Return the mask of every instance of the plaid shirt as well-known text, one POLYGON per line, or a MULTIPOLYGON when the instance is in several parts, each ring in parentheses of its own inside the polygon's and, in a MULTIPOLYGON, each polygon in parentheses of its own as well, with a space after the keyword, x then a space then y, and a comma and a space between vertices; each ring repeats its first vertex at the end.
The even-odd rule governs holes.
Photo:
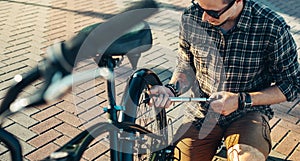
MULTIPOLYGON (((289 27, 281 17, 266 7, 259 4, 251 0, 246 0, 244 8, 234 28, 225 33, 219 28, 202 21, 202 11, 193 6, 187 8, 183 14, 180 29, 180 35, 178 61, 175 72, 190 74, 190 76, 196 75, 196 81, 200 87, 200 95, 210 96, 213 92, 222 91, 238 92, 245 91, 258 91, 270 87, 274 82, 286 97, 288 101, 294 100, 297 96, 297 89, 299 89, 299 66, 297 55, 296 45, 289 31, 289 27)), ((238 110, 227 116, 218 116, 219 125, 227 125, 234 120, 244 115, 244 113, 252 111, 259 111, 266 115, 271 119, 273 116, 273 112, 269 105, 263 106, 254 106, 243 111, 238 110)))

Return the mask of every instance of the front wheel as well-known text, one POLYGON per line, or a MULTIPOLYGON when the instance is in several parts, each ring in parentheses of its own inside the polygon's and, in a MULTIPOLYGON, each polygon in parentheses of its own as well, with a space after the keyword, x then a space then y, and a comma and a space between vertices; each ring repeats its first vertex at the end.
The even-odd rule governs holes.
POLYGON ((149 160, 149 156, 155 151, 158 151, 166 148, 168 142, 167 131, 167 124, 166 113, 165 109, 161 108, 157 108, 148 106, 149 95, 145 92, 155 85, 162 85, 162 84, 156 74, 151 71, 147 69, 140 69, 134 73, 131 77, 123 95, 122 104, 125 108, 123 112, 120 116, 122 122, 129 122, 137 124, 145 128, 153 133, 163 137, 160 139, 154 139, 144 134, 135 133, 135 132, 124 134, 124 139, 122 143, 122 160, 126 161, 131 160, 149 160))

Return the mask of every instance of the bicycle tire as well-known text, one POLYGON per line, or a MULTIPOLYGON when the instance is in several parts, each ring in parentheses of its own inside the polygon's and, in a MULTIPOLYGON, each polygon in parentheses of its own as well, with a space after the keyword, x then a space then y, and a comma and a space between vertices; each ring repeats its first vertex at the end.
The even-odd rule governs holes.
POLYGON ((146 92, 151 86, 158 85, 163 85, 155 73, 148 69, 140 69, 134 73, 131 77, 123 95, 122 104, 125 109, 123 112, 122 121, 127 122, 131 122, 140 125, 145 128, 149 130, 155 134, 162 136, 162 140, 153 139, 146 136, 139 136, 135 133, 127 134, 127 138, 130 135, 134 137, 135 141, 124 141, 123 150, 122 156, 122 160, 127 161, 134 160, 132 161, 149 160, 150 155, 155 151, 161 150, 166 147, 168 143, 167 130, 167 125, 166 112, 164 108, 159 108, 151 107, 144 101, 150 99, 146 92), (136 145, 133 149, 128 148, 128 147, 136 145), (146 141, 142 140, 146 137, 146 141), (124 149, 128 149, 125 152, 124 149), (135 138, 139 137, 139 139, 135 138))

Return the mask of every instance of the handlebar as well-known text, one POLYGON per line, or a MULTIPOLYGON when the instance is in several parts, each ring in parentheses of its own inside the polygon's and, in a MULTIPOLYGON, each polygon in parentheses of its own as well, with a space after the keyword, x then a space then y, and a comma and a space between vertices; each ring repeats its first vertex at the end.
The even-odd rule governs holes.
MULTIPOLYGON (((25 107, 43 104, 48 101, 52 101, 65 93, 71 84, 71 78, 75 78, 71 75, 70 77, 77 55, 84 51, 84 59, 95 57, 99 49, 104 50, 115 40, 126 31, 133 27, 138 23, 157 12, 158 8, 157 4, 152 0, 145 0, 134 3, 134 5, 128 8, 121 14, 115 16, 106 22, 103 23, 93 30, 84 31, 79 33, 69 40, 50 46, 47 51, 48 57, 37 67, 31 70, 27 75, 21 76, 22 75, 17 76, 16 84, 9 89, 5 98, 0 106, 0 115, 8 110, 7 114, 13 113, 25 107), (25 99, 14 101, 22 90, 31 83, 40 78, 40 77, 44 77, 46 81, 38 93, 25 99), (61 93, 52 92, 59 87, 60 87, 61 93), (88 47, 82 48, 84 43, 89 43, 88 47)), ((104 72, 105 69, 99 69, 97 77, 103 77, 107 79, 111 79, 111 74, 107 71, 104 72)), ((88 80, 96 76, 78 76, 84 73, 78 73, 75 77, 80 81, 88 80)))
MULTIPOLYGON (((78 55, 83 55, 83 59, 87 59, 91 57, 95 57, 99 50, 100 49, 105 51, 109 46, 113 42, 124 33, 146 18, 152 15, 158 11, 158 7, 154 0, 141 0, 125 10, 122 14, 118 14, 91 31, 80 32, 72 38, 63 42, 55 44, 47 49, 47 58, 41 63, 26 74, 24 75, 17 75, 15 78, 15 84, 11 86, 0 106, 0 125, 6 116, 16 112, 26 107, 43 104, 44 103, 58 98, 64 94, 71 86, 74 79, 78 82, 89 80, 96 77, 103 77, 106 79, 111 79, 113 75, 106 69, 102 68, 91 71, 87 71, 73 75, 71 73, 78 55), (43 86, 35 95, 22 99, 16 100, 20 92, 26 87, 41 77, 45 79, 43 86), (84 44, 88 44, 89 47, 84 47, 84 44), (94 75, 89 73, 97 73, 94 75)), ((12 160, 17 161, 22 161, 22 152, 20 144, 16 138, 10 133, 1 128, 0 129, 0 139, 7 147, 11 153, 12 160)))
POLYGON ((38 68, 36 68, 38 67, 34 68, 28 73, 22 76, 23 75, 18 75, 14 77, 16 84, 10 87, 10 88, 7 92, 6 96, 0 106, 0 114, 4 113, 5 111, 9 109, 10 106, 14 101, 22 90, 23 89, 34 81, 40 78, 41 74, 38 68))

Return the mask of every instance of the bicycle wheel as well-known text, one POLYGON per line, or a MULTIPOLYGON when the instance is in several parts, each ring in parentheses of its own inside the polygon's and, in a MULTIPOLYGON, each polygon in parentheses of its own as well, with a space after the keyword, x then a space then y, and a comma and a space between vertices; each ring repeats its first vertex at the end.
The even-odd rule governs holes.
POLYGON ((122 115, 122 121, 127 122, 131 122, 139 125, 145 128, 155 134, 162 136, 162 139, 154 139, 150 137, 146 134, 144 135, 134 132, 127 134, 122 146, 123 151, 122 160, 132 160, 136 161, 141 160, 148 160, 152 152, 160 150, 166 147, 168 142, 167 131, 167 122, 165 109, 161 108, 157 108, 148 106, 147 101, 150 98, 146 92, 151 86, 158 85, 162 85, 158 77, 151 71, 147 69, 142 69, 135 72, 132 76, 128 84, 122 99, 122 104, 125 108, 122 115))

